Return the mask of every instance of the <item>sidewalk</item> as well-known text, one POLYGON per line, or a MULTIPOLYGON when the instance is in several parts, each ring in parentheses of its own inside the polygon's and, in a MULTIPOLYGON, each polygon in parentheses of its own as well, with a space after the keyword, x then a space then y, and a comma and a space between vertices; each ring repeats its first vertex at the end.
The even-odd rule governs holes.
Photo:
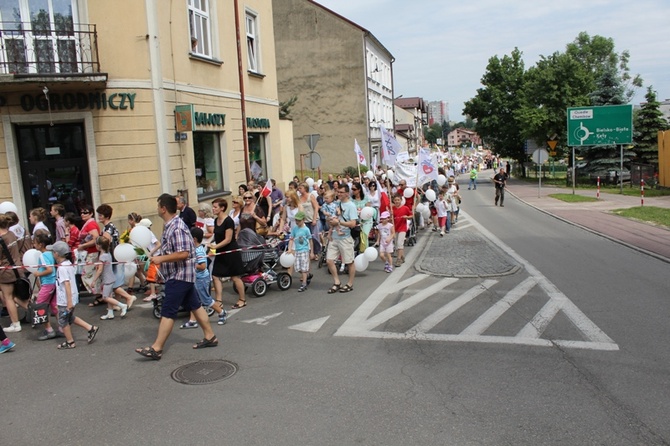
MULTIPOLYGON (((541 211, 567 222, 657 258, 666 262, 670 263, 670 230, 652 225, 635 221, 612 214, 611 210, 640 206, 641 201, 639 196, 635 197, 601 192, 599 201, 586 203, 568 203, 549 197, 550 194, 561 193, 572 193, 572 188, 559 188, 550 186, 539 189, 537 183, 528 183, 520 180, 510 179, 507 185, 507 191, 521 201, 541 211)), ((645 197, 643 206, 652 206, 666 208, 670 208, 670 196, 653 198, 645 197)), ((576 189, 575 194, 596 198, 596 189, 576 189)))

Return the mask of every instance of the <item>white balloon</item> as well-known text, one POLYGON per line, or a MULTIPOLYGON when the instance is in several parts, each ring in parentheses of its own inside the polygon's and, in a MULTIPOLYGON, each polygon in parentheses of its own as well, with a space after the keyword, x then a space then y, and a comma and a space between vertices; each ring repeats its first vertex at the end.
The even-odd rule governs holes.
POLYGON ((294 265, 295 261, 295 257, 294 255, 287 252, 284 252, 280 257, 280 263, 283 267, 288 268, 292 267, 294 265))
POLYGON ((36 249, 30 249, 23 254, 22 262, 26 269, 32 273, 35 273, 38 269, 37 265, 39 264, 39 259, 41 255, 40 251, 36 249))
POLYGON ((323 181, 322 179, 318 179, 316 183, 318 187, 319 185, 319 187, 321 186, 323 181))
POLYGON ((384 173, 383 175, 382 173, 382 181, 385 181, 387 177, 388 176, 384 173))
POLYGON ((425 193, 426 198, 430 201, 433 202, 435 201, 437 197, 436 196, 435 191, 431 190, 433 189, 428 189, 425 193))
POLYGON ((410 188, 405 188, 403 192, 403 196, 406 198, 410 198, 415 194, 414 189, 410 188))
POLYGON ((365 271, 367 268, 369 264, 369 262, 365 255, 366 254, 360 254, 354 259, 355 268, 357 272, 365 271))
POLYGON ((308 186, 311 187, 313 186, 314 182, 314 180, 313 179, 308 177, 305 181, 308 186))
POLYGON ((447 181, 447 180, 446 176, 440 174, 437 179, 437 183, 439 186, 443 186, 447 181))
POLYGON ((128 280, 134 276, 135 276, 137 269, 137 264, 133 262, 134 263, 127 263, 123 265, 124 269, 124 276, 126 280, 128 280))
POLYGON ((368 170, 365 174, 370 180, 373 180, 375 176, 373 171, 372 170, 368 170))
POLYGON ((126 243, 120 243, 114 250, 114 258, 119 262, 132 262, 137 258, 137 253, 134 248, 132 244, 126 243))
POLYGON ((431 217, 431 212, 429 208, 425 208, 422 213, 424 220, 429 220, 431 217))
POLYGON ((4 214, 11 211, 18 214, 18 210, 15 204, 7 201, 5 202, 0 203, 0 214, 4 214))
POLYGON ((140 248, 147 248, 151 243, 152 237, 152 233, 150 229, 144 226, 140 225, 136 225, 130 232, 130 240, 132 244, 140 248))
POLYGON ((361 211, 360 216, 361 220, 368 220, 372 218, 374 214, 374 209, 368 206, 365 206, 361 211))
POLYGON ((386 173, 388 179, 392 181, 393 181, 394 177, 394 171, 389 169, 386 173))
POLYGON ((376 260, 378 256, 378 252, 376 248, 372 247, 368 247, 364 252, 365 258, 370 262, 372 262, 376 260))
POLYGON ((422 203, 418 203, 416 207, 416 212, 421 213, 423 213, 424 208, 425 210, 425 205, 422 203))

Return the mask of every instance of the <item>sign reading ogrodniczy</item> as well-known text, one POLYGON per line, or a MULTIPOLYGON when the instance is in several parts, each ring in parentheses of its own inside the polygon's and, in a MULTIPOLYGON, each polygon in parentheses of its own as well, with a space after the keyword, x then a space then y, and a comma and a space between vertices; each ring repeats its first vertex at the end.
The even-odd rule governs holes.
POLYGON ((568 146, 585 146, 631 144, 633 139, 632 110, 632 105, 614 105, 610 106, 578 107, 567 109, 568 146))

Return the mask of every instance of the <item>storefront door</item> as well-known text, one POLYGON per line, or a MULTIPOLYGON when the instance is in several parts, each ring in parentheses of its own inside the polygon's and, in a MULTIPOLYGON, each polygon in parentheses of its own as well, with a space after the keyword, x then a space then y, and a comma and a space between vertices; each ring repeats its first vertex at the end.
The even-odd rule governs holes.
POLYGON ((64 205, 66 212, 74 212, 77 216, 83 204, 92 204, 84 130, 83 123, 72 123, 68 124, 42 125, 25 125, 16 126, 16 133, 26 209, 29 210, 41 206, 48 211, 51 204, 58 202, 64 205))

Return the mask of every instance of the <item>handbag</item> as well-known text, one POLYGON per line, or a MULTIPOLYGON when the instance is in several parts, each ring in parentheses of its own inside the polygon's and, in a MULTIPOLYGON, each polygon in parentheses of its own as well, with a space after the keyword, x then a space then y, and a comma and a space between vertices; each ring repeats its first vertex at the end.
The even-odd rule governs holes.
MULTIPOLYGON (((18 270, 15 268, 13 268, 17 280, 14 283, 14 296, 23 301, 26 301, 30 299, 32 295, 32 287, 30 281, 23 274, 19 274, 18 270)), ((16 266, 10 252, 4 240, 0 236, 0 243, 2 246, 5 255, 9 264, 13 267, 16 266)))
MULTIPOLYGON (((256 222, 255 228, 255 232, 259 235, 264 237, 268 235, 269 229, 267 224, 259 223, 261 222, 256 222)), ((260 209, 257 205, 255 211, 255 212, 260 209)))
MULTIPOLYGON (((356 240, 356 239, 360 238, 361 232, 361 227, 359 221, 360 220, 356 220, 357 225, 351 228, 350 229, 350 234, 352 238, 352 239, 356 240)), ((342 207, 340 204, 340 211, 343 215, 344 212, 342 207)), ((345 222, 349 220, 344 220, 345 222)))
POLYGON ((42 303, 31 306, 32 312, 32 325, 38 325, 46 323, 49 321, 49 314, 50 304, 51 303, 47 302, 42 303))

